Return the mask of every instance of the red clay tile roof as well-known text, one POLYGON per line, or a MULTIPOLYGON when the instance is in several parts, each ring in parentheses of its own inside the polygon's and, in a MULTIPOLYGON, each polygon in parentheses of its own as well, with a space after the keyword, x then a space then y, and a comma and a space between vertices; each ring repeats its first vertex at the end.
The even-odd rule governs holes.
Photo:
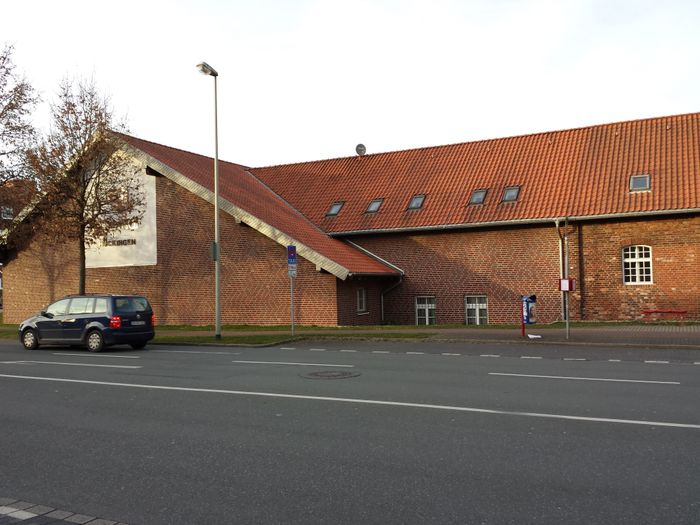
MULTIPOLYGON (((247 171, 245 167, 232 163, 219 161, 219 186, 220 197, 328 259, 336 263, 351 274, 397 276, 401 272, 380 262, 347 243, 327 235, 247 171)), ((188 179, 213 192, 213 159, 203 156, 154 143, 126 135, 121 135, 130 145, 163 164, 188 179)), ((305 256, 299 248, 299 254, 305 256)))
POLYGON ((329 233, 353 233, 372 230, 407 229, 537 220, 568 217, 589 217, 700 209, 700 112, 507 138, 262 168, 255 168, 250 171, 312 221, 329 233), (629 192, 630 175, 651 174, 651 192, 629 192), (520 185, 519 199, 514 203, 501 203, 504 188, 520 185), (484 205, 466 206, 475 189, 488 189, 484 205), (414 194, 426 194, 422 210, 407 211, 408 202, 414 194), (380 210, 373 215, 364 212, 374 198, 385 198, 380 210), (335 201, 345 201, 337 217, 325 217, 329 207, 335 201))

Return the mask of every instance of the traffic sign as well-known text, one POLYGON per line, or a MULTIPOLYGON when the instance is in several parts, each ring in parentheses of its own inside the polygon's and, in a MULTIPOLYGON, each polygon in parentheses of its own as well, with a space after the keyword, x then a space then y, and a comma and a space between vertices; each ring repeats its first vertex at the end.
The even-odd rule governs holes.
POLYGON ((295 264, 297 263, 297 259, 296 246, 292 245, 288 245, 290 246, 287 246, 287 250, 288 264, 295 264))

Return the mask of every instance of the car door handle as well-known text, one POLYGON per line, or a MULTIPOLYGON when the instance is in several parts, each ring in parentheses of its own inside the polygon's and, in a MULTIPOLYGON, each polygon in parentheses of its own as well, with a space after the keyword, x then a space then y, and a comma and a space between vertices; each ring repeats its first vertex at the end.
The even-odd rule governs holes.
POLYGON ((62 322, 66 323, 72 323, 76 321, 76 319, 67 319, 62 322))

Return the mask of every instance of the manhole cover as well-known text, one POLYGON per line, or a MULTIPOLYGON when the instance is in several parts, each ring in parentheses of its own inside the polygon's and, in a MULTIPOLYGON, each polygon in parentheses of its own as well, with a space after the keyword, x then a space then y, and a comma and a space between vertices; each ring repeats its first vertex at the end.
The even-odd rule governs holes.
POLYGON ((353 378, 362 375, 358 372, 338 371, 326 370, 304 374, 301 374, 301 377, 311 379, 340 379, 353 378))

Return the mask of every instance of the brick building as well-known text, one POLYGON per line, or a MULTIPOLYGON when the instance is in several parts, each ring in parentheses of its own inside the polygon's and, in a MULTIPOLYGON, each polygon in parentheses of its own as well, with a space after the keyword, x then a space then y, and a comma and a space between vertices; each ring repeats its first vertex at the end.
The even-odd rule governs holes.
MULTIPOLYGON (((293 243, 300 257, 298 278, 294 280, 296 323, 330 325, 519 322, 520 295, 536 293, 538 322, 561 320, 563 299, 557 281, 566 273, 577 280, 577 290, 570 294, 570 318, 586 320, 617 320, 674 315, 700 319, 700 114, 687 114, 492 140, 253 169, 221 161, 220 165, 222 288, 222 319, 225 324, 287 324, 290 317, 286 246, 293 243)), ((124 135, 150 203, 142 225, 90 250, 87 290, 147 294, 161 323, 211 324, 214 315, 213 264, 209 255, 213 218, 213 159, 124 135)), ((51 301, 77 289, 77 246, 52 246, 39 232, 25 248, 5 252, 5 322, 17 322, 51 301)))

